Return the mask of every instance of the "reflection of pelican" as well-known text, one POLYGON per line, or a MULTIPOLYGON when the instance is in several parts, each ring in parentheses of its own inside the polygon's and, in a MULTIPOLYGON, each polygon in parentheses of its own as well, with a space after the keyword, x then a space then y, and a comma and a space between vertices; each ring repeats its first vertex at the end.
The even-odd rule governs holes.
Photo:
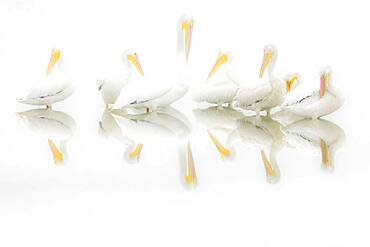
POLYGON ((105 112, 105 121, 108 123, 104 123, 103 118, 101 124, 102 128, 105 129, 110 125, 111 132, 115 133, 116 139, 124 139, 131 144, 138 143, 136 146, 131 145, 131 151, 127 152, 129 161, 133 158, 137 160, 144 143, 156 143, 164 141, 174 141, 181 140, 188 137, 191 128, 185 116, 173 108, 169 107, 158 110, 155 112, 133 115, 129 114, 124 110, 115 110, 111 111, 112 115, 108 112, 105 112), (127 136, 123 134, 127 132, 127 136))
POLYGON ((129 137, 125 135, 114 116, 110 111, 106 110, 105 110, 102 115, 100 123, 99 121, 99 126, 100 134, 105 137, 112 137, 117 140, 120 141, 124 142, 127 146, 126 151, 125 149, 124 156, 125 160, 129 163, 134 163, 139 161, 142 148, 143 148, 143 144, 139 143, 135 143, 134 140, 130 139, 129 137))
POLYGON ((329 121, 321 119, 316 120, 304 119, 293 123, 285 127, 284 131, 286 134, 289 145, 295 147, 309 151, 311 153, 317 154, 321 153, 322 161, 322 167, 332 172, 334 168, 333 162, 336 150, 341 147, 345 139, 345 135, 343 130, 337 125, 329 121))
POLYGON ((229 136, 237 127, 237 120, 244 118, 244 116, 242 113, 230 108, 214 107, 210 107, 206 109, 196 109, 192 111, 196 119, 201 123, 206 126, 209 135, 218 152, 219 152, 222 160, 228 157, 233 157, 234 153, 230 144, 230 140, 229 136), (220 131, 226 134, 226 141, 225 145, 222 145, 218 138, 216 138, 215 132, 220 131))
POLYGON ((21 94, 17 99, 18 102, 26 104, 35 105, 47 105, 45 106, 50 107, 55 103, 63 100, 67 98, 73 93, 74 89, 69 79, 65 74, 63 70, 63 59, 62 52, 58 49, 53 49, 45 77, 41 79, 42 81, 40 85, 32 87, 27 91, 21 94), (55 65, 58 65, 59 71, 57 72, 53 69, 55 65))
POLYGON ((63 112, 58 111, 54 111, 50 109, 36 109, 18 113, 18 116, 22 118, 25 124, 29 130, 36 134, 48 139, 49 146, 52 152, 54 159, 55 164, 63 162, 64 158, 63 156, 66 156, 66 143, 72 136, 74 132, 76 124, 73 118, 67 114, 63 112), (60 143, 60 151, 57 147, 54 142, 56 141, 60 143))
POLYGON ((261 151, 261 157, 265 167, 266 173, 267 181, 271 183, 275 183, 279 181, 280 175, 279 169, 277 165, 276 157, 276 153, 283 147, 284 143, 284 135, 282 131, 281 126, 277 121, 275 121, 268 117, 254 118, 256 117, 246 117, 238 121, 237 135, 243 142, 248 144, 256 148, 261 151), (269 159, 264 150, 266 148, 270 149, 269 159))

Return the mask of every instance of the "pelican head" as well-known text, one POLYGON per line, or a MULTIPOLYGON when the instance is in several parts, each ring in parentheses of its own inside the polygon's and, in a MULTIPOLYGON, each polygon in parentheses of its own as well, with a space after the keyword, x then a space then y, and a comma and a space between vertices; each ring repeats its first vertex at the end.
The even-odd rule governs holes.
POLYGON ((59 64, 62 57, 61 49, 53 48, 51 52, 51 56, 49 62, 46 73, 48 75, 50 74, 54 67, 58 62, 59 64))
POLYGON ((320 81, 320 97, 323 97, 331 82, 332 72, 331 68, 327 66, 328 67, 324 67, 319 71, 320 81))
POLYGON ((223 51, 219 52, 217 59, 210 72, 207 78, 208 81, 218 70, 222 65, 226 63, 226 64, 230 64, 232 61, 232 56, 231 52, 227 51, 223 51))
POLYGON ((127 50, 122 53, 122 59, 126 66, 130 68, 132 68, 132 66, 134 66, 138 72, 142 77, 144 77, 144 73, 140 63, 138 59, 138 57, 136 51, 132 50, 127 50))
POLYGON ((185 56, 185 60, 188 61, 191 45, 193 28, 194 24, 194 20, 192 16, 188 14, 183 14, 180 18, 178 22, 178 28, 177 26, 178 34, 178 50, 179 52, 183 52, 185 56))
POLYGON ((301 83, 301 79, 299 74, 295 73, 296 74, 291 74, 284 76, 283 80, 285 81, 285 88, 287 93, 294 89, 301 83))
POLYGON ((264 47, 264 55, 261 67, 260 69, 259 78, 262 78, 267 67, 269 67, 269 70, 272 71, 273 66, 276 60, 278 54, 277 49, 274 45, 270 44, 264 47))

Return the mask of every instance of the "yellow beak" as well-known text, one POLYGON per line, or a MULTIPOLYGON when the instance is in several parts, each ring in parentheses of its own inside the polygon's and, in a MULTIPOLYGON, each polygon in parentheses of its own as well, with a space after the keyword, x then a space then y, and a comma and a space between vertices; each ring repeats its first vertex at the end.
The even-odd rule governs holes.
POLYGON ((185 182, 188 184, 197 185, 198 183, 197 175, 196 174, 194 162, 192 153, 190 145, 190 143, 188 143, 187 148, 187 167, 185 177, 185 182))
POLYGON ((328 79, 329 79, 327 74, 323 74, 322 76, 321 74, 320 81, 320 98, 322 98, 324 96, 327 89, 328 83, 328 79))
POLYGON ((129 158, 131 159, 135 159, 139 160, 140 158, 141 151, 143 147, 143 144, 138 144, 133 151, 129 153, 129 158))
POLYGON ((325 141, 321 139, 320 142, 320 146, 322 157, 322 162, 325 166, 330 167, 332 163, 331 164, 330 153, 329 148, 325 141))
POLYGON ((52 53, 50 59, 47 69, 46 75, 49 75, 52 70, 57 62, 59 61, 61 57, 61 53, 59 49, 52 49, 52 53))
POLYGON ((225 158, 226 157, 230 155, 231 153, 231 151, 223 146, 216 137, 209 132, 208 133, 212 141, 216 147, 221 156, 221 159, 224 160, 225 158))
POLYGON ((291 91, 294 84, 296 80, 298 80, 297 76, 294 76, 288 80, 285 81, 286 85, 286 91, 289 92, 291 91))
POLYGON ((218 55, 218 57, 207 78, 208 81, 217 71, 222 65, 228 61, 228 57, 227 55, 220 52, 218 55))
POLYGON ((260 69, 259 78, 262 78, 267 67, 270 63, 272 59, 272 53, 270 52, 265 52, 264 55, 261 67, 260 69))
POLYGON ((184 48, 185 58, 187 62, 190 52, 192 38, 193 26, 193 20, 189 20, 191 21, 184 21, 182 24, 182 28, 184 36, 184 48))
POLYGON ((133 55, 129 54, 127 57, 128 61, 129 61, 134 65, 136 69, 142 77, 144 77, 144 73, 139 61, 138 58, 137 54, 136 53, 133 55))
POLYGON ((266 156, 265 152, 262 149, 261 151, 261 155, 263 163, 264 163, 266 174, 267 177, 274 177, 276 176, 276 172, 273 166, 269 161, 266 156))
POLYGON ((48 139, 48 143, 53 155, 54 159, 54 163, 57 164, 61 164, 63 161, 63 155, 58 149, 54 143, 51 139, 48 139))

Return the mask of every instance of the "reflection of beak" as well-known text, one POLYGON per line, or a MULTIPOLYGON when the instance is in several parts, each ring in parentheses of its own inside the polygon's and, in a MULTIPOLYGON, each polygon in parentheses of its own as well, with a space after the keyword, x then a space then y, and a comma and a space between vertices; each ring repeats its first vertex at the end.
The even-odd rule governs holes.
POLYGON ((61 164, 63 161, 63 155, 58 149, 54 143, 51 139, 48 139, 48 143, 53 155, 54 159, 54 163, 57 164, 61 164))
POLYGON ((49 75, 52 70, 57 62, 58 62, 61 57, 61 53, 59 49, 53 49, 52 52, 52 54, 48 65, 46 74, 49 75))
POLYGON ((227 55, 220 52, 216 61, 216 62, 212 68, 208 76, 207 80, 209 80, 217 71, 222 65, 228 61, 228 57, 227 55))
POLYGON ((193 26, 193 20, 189 20, 191 21, 186 21, 182 23, 182 28, 184 36, 184 46, 185 58, 187 62, 188 60, 188 59, 190 51, 192 38, 193 26))
POLYGON ((259 78, 262 78, 265 71, 265 70, 271 61, 272 57, 272 53, 270 52, 265 52, 264 55, 262 63, 260 70, 259 78))
POLYGON ((273 166, 268 160, 264 151, 262 149, 261 151, 261 155, 265 168, 266 172, 266 176, 269 177, 275 177, 277 175, 275 170, 273 166))
POLYGON ((320 97, 323 97, 324 96, 327 89, 328 82, 328 78, 329 79, 327 74, 323 74, 322 76, 321 74, 320 81, 320 97))
POLYGON ((129 61, 133 64, 141 76, 144 77, 144 73, 139 61, 138 58, 137 54, 131 55, 131 54, 127 56, 128 61, 129 61))
POLYGON ((197 185, 198 181, 196 174, 193 157, 190 145, 190 143, 188 143, 187 148, 187 166, 185 178, 185 182, 188 184, 190 184, 197 185))
POLYGON ((230 150, 226 148, 220 143, 216 137, 209 132, 208 133, 210 137, 217 149, 221 156, 221 158, 223 161, 225 157, 230 155, 230 150))
POLYGON ((137 145, 133 151, 129 153, 129 157, 130 159, 134 159, 139 160, 140 158, 141 151, 143 147, 143 144, 137 144, 137 145))
POLYGON ((329 149, 325 141, 321 139, 320 141, 320 145, 322 157, 322 162, 324 166, 329 167, 332 165, 330 157, 330 154, 329 149))

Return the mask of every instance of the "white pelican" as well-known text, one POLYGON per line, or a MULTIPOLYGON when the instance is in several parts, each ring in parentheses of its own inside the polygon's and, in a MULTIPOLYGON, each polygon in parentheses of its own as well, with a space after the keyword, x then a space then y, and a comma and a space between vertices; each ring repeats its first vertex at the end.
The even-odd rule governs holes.
POLYGON ((245 117, 242 113, 231 108, 227 108, 214 106, 206 109, 194 109, 193 114, 198 122, 207 127, 208 134, 216 148, 219 153, 222 160, 228 159, 232 159, 235 155, 235 151, 230 142, 230 136, 237 128, 237 120, 241 119, 245 117), (216 136, 217 132, 221 132, 220 135, 225 133, 226 137, 225 144, 222 144, 220 140, 216 136))
POLYGON ((337 125, 329 121, 321 119, 304 119, 293 123, 287 126, 283 129, 286 135, 287 143, 288 141, 289 146, 302 150, 315 155, 321 154, 322 164, 322 168, 328 171, 334 171, 334 159, 336 151, 342 146, 345 140, 345 134, 343 130, 337 125))
POLYGON ((193 89, 192 97, 193 101, 200 103, 201 102, 206 102, 212 104, 216 104, 220 106, 224 104, 231 104, 238 91, 240 84, 238 81, 230 79, 231 77, 228 72, 228 68, 232 62, 232 56, 230 52, 220 52, 215 63, 210 72, 206 81, 201 84, 193 89), (225 69, 228 79, 224 81, 218 82, 209 82, 209 80, 217 71, 225 63, 225 69))
POLYGON ((343 105, 344 101, 344 97, 339 90, 332 85, 332 71, 330 67, 326 67, 321 69, 319 73, 320 77, 320 89, 315 90, 302 93, 298 91, 289 95, 283 105, 283 109, 306 118, 318 118, 329 114, 339 109, 343 105))
POLYGON ((276 121, 273 120, 269 117, 263 117, 257 118, 250 116, 252 117, 246 117, 238 121, 238 127, 235 133, 233 138, 240 138, 244 144, 245 143, 261 152, 261 158, 264 165, 266 174, 266 178, 269 183, 275 183, 279 181, 280 177, 280 172, 277 164, 276 157, 277 152, 285 145, 284 134, 282 131, 281 125, 276 121), (265 150, 270 149, 269 154, 267 157, 265 150))
POLYGON ((40 80, 40 85, 35 86, 21 94, 17 99, 17 101, 24 104, 37 105, 47 105, 45 106, 50 107, 55 103, 63 100, 67 98, 73 93, 74 89, 68 78, 63 71, 63 57, 62 53, 60 49, 52 49, 51 56, 47 69, 45 77, 40 80), (58 64, 59 72, 54 72, 56 71, 52 69, 58 64))
MULTIPOLYGON (((187 93, 189 88, 188 81, 183 72, 179 73, 170 73, 170 76, 165 77, 161 76, 157 77, 151 77, 150 75, 139 82, 135 82, 134 86, 132 82, 127 85, 127 90, 124 90, 118 98, 114 108, 129 108, 142 109, 147 112, 162 108, 169 106, 181 98, 187 93)), ((177 25, 178 39, 178 53, 183 55, 186 61, 188 60, 191 44, 194 22, 193 18, 188 15, 183 15, 179 20, 177 25)), ((183 67, 179 68, 183 70, 183 67)))
POLYGON ((74 119, 66 113, 58 111, 54 111, 49 108, 47 109, 36 109, 18 113, 17 114, 23 121, 24 123, 31 132, 40 136, 47 139, 50 148, 54 158, 54 163, 59 164, 66 160, 65 159, 67 154, 66 145, 67 141, 72 137, 76 126, 74 119), (59 142, 60 148, 58 148, 54 141, 59 142))
POLYGON ((259 116, 260 111, 266 110, 269 115, 271 109, 277 106, 280 106, 283 102, 283 93, 284 93, 282 81, 274 76, 274 67, 278 56, 277 49, 274 45, 266 45, 264 48, 264 55, 260 71, 259 78, 262 78, 267 67, 268 73, 268 82, 255 85, 257 86, 241 86, 236 96, 235 96, 233 105, 244 109, 251 110, 255 111, 257 116, 259 116))
POLYGON ((118 70, 115 74, 104 77, 97 80, 98 90, 100 90, 102 98, 107 108, 114 104, 121 93, 122 88, 128 83, 131 77, 133 68, 134 66, 138 72, 142 76, 144 76, 144 73, 142 69, 136 52, 132 50, 127 50, 122 53, 122 59, 124 67, 119 71, 118 70))

